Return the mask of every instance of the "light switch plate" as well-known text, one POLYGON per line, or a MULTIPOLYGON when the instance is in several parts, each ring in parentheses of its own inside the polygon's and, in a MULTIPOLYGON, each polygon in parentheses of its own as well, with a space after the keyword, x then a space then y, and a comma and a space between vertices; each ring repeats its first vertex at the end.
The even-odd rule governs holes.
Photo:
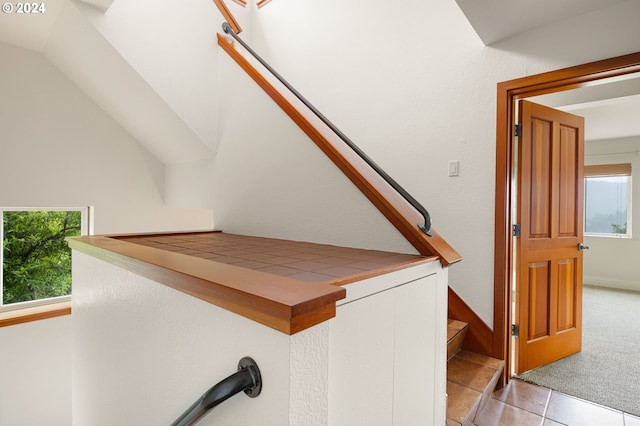
POLYGON ((459 176, 459 161, 457 160, 450 160, 448 164, 448 173, 449 177, 459 176))

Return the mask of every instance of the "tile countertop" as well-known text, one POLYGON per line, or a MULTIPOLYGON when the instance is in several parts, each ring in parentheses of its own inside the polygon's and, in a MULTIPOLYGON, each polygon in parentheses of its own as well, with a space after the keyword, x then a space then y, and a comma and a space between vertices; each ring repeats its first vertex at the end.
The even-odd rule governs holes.
POLYGON ((98 258, 236 313, 288 334, 293 334, 331 318, 335 316, 335 303, 347 295, 343 285, 424 263, 436 261, 440 258, 351 248, 279 239, 228 234, 218 231, 180 233, 90 236, 69 238, 70 248, 98 258))

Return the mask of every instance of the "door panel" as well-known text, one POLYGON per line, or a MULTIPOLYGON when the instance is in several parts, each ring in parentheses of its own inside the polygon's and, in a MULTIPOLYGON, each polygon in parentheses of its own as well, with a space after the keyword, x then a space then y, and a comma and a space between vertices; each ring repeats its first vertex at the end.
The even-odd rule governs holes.
POLYGON ((515 371, 520 373, 581 351, 581 333, 582 252, 578 250, 578 244, 582 242, 583 216, 583 192, 584 120, 577 116, 525 101, 519 101, 522 130, 518 143, 518 191, 516 220, 521 226, 521 233, 516 242, 516 322, 521 330, 516 347, 515 371))

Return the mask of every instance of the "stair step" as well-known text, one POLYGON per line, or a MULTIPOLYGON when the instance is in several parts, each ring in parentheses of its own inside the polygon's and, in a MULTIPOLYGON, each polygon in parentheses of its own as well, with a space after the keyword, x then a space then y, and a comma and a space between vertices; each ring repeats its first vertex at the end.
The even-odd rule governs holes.
POLYGON ((448 319, 447 336, 447 359, 450 359, 460 350, 468 329, 468 324, 464 322, 452 319, 448 319))
POLYGON ((495 388, 504 368, 504 362, 493 358, 467 351, 461 350, 447 362, 447 426, 472 425, 476 415, 485 405, 495 388))

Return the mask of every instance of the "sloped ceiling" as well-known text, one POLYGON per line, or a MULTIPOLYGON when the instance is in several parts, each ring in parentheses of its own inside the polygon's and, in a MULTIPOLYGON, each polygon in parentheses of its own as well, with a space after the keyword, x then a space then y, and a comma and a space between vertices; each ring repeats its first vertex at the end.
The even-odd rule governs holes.
POLYGON ((78 86, 142 145, 165 165, 173 165, 195 162, 214 156, 210 141, 205 141, 194 130, 159 93, 103 36, 77 8, 89 5, 99 13, 111 4, 112 0, 46 0, 44 13, 24 15, 13 13, 0 13, 0 42, 13 45, 41 53, 78 86))
MULTIPOLYGON (((133 67, 81 14, 75 13, 75 7, 94 7, 96 13, 104 13, 115 0, 46 0, 46 13, 25 17, 14 14, 0 13, 0 41, 42 53, 68 76, 159 159, 167 165, 195 161, 214 155, 216 146, 211 135, 204 135, 198 120, 184 119, 184 105, 174 105, 161 96, 162 92, 147 81, 133 67), (102 53, 94 51, 101 45, 102 53), (91 49, 86 45, 91 38, 91 49), (86 60, 89 53, 92 59, 86 60)), ((624 3, 631 0, 541 0, 533 2, 508 0, 455 0, 483 42, 489 45, 525 32, 624 3)), ((589 139, 640 135, 640 120, 624 119, 621 111, 637 111, 640 107, 640 91, 637 89, 640 79, 616 85, 605 84, 598 88, 587 88, 592 94, 590 100, 585 100, 573 91, 537 101, 585 116, 589 122, 589 139), (621 123, 612 127, 611 122, 600 118, 616 116, 621 123)), ((210 112, 209 104, 202 106, 192 98, 193 108, 210 112)))
POLYGON ((623 3, 628 0, 539 0, 533 1, 511 0, 455 0, 485 45, 490 45, 498 41, 509 38, 515 35, 574 17, 623 3))

